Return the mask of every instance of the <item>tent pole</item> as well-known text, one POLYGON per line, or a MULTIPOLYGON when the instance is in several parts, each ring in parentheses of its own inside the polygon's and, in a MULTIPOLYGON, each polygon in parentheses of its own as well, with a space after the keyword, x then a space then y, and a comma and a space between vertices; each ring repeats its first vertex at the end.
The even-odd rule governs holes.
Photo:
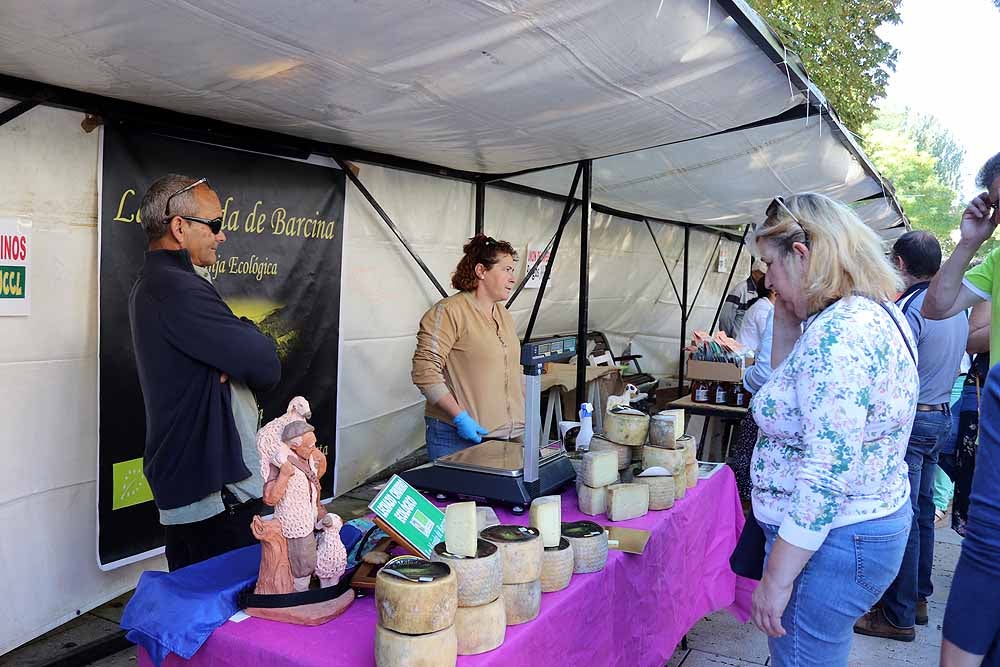
POLYGON ((699 296, 712 264, 715 254, 720 249, 722 238, 720 235, 716 246, 712 253, 710 254, 708 262, 697 290, 688 309, 689 318, 691 314, 699 296))
POLYGON ((0 113, 0 126, 4 125, 34 108, 40 103, 30 100, 25 101, 22 101, 0 113))
POLYGON ((589 231, 591 207, 592 181, 592 160, 583 160, 581 164, 583 171, 583 201, 581 209, 581 245, 579 295, 579 311, 577 341, 577 362, 576 395, 577 404, 585 402, 586 371, 587 361, 586 357, 587 341, 589 294, 589 231))
POLYGON ((414 260, 420 267, 436 288, 443 298, 449 296, 434 275, 424 262, 416 253, 385 211, 346 162, 337 157, 333 157, 337 164, 366 199, 375 211, 394 234, 414 260))
POLYGON ((550 252, 555 244, 557 246, 557 235, 561 240, 561 232, 567 222, 577 210, 579 203, 574 201, 569 213, 562 218, 555 232, 539 256, 532 265, 526 271, 524 276, 505 305, 508 310, 522 290, 528 280, 545 258, 546 254, 550 252))
POLYGON ((680 303, 681 299, 671 273, 651 227, 649 220, 645 220, 645 223, 665 269, 670 283, 678 303, 680 303))
MULTIPOLYGON (((525 335, 524 341, 528 341, 534 328, 537 316, 555 259, 563 231, 575 208, 575 203, 571 205, 574 199, 583 170, 582 163, 577 168, 564 209, 560 224, 557 229, 552 251, 543 274, 543 278, 534 302, 525 335)), ((515 293, 508 303, 508 307, 516 295, 515 293)), ((530 273, 526 274, 525 281, 530 273)))
POLYGON ((482 181, 477 181, 475 185, 475 235, 484 234, 485 195, 486 183, 482 181))
MULTIPOLYGON (((713 333, 720 317, 722 308, 728 295, 735 271, 738 265, 741 254, 745 246, 745 235, 749 228, 748 224, 744 231, 744 236, 741 240, 732 266, 718 306, 709 331, 713 333)), ((731 335, 733 332, 726 332, 731 335)))
POLYGON ((687 335, 687 303, 689 284, 689 272, 688 268, 689 260, 690 227, 684 227, 684 262, 682 284, 681 317, 681 325, 679 351, 679 358, 678 381, 680 391, 683 391, 685 378, 685 351, 687 335))

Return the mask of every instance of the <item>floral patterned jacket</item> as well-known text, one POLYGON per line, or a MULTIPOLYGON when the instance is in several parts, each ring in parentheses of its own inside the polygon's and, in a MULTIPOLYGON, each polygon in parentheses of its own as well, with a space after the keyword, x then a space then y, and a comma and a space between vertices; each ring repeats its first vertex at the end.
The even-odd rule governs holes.
POLYGON ((906 345, 916 354, 916 347, 904 316, 894 304, 886 304, 900 325, 899 329, 879 303, 856 295, 836 302, 810 320, 791 352, 749 404, 760 431, 751 466, 754 516, 762 522, 779 526, 779 536, 795 546, 817 551, 831 529, 893 514, 909 500, 908 469, 904 458, 916 408, 919 384, 915 361, 906 345))

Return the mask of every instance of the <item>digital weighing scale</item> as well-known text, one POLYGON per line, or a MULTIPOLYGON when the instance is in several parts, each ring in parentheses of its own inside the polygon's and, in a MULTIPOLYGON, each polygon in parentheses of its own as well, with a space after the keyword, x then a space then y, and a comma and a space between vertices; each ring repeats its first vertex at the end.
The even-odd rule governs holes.
POLYGON ((576 337, 552 337, 524 343, 521 348, 521 361, 525 378, 525 427, 524 442, 490 440, 402 473, 401 477, 411 485, 420 490, 484 499, 510 505, 515 513, 520 513, 534 498, 555 493, 575 477, 575 471, 561 443, 557 442, 541 447, 541 370, 544 363, 565 361, 576 355, 576 337))

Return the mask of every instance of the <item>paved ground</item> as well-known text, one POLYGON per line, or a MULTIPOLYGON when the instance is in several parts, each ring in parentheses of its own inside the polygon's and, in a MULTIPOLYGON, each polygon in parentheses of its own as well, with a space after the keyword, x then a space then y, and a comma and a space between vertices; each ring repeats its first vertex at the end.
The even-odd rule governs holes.
MULTIPOLYGON (((929 626, 918 628, 916 642, 904 643, 855 635, 850 662, 851 667, 899 667, 915 665, 926 667, 938 664, 943 614, 960 548, 960 538, 949 528, 937 529, 934 575, 935 591, 929 603, 929 626)), ((702 619, 688 635, 689 649, 675 652, 667 667, 748 667, 769 664, 766 637, 749 624, 743 626, 724 611, 702 619)), ((116 633, 123 608, 130 596, 126 595, 76 619, 15 651, 0 657, 0 667, 38 667, 51 664, 89 642, 116 633)), ((330 509, 347 519, 367 514, 367 504, 377 491, 371 484, 355 490, 332 503, 330 509)), ((98 661, 86 664, 102 667, 133 667, 137 663, 133 647, 98 661)))

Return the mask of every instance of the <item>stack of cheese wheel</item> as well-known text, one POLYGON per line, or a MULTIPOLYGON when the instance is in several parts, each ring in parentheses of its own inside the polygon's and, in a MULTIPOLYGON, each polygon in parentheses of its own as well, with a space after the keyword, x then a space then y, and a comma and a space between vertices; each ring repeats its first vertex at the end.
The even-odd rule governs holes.
POLYGON ((376 667, 452 667, 456 664, 458 646, 455 626, 457 603, 457 577, 447 564, 406 556, 391 559, 377 574, 375 595, 378 618, 375 641, 376 667))
POLYGON ((573 551, 574 565, 574 574, 580 574, 596 572, 603 570, 607 561, 608 551, 608 537, 603 527, 591 521, 579 521, 562 524, 562 535, 570 545, 573 551))
POLYGON ((542 496, 533 500, 530 509, 530 525, 539 530, 544 547, 540 580, 542 593, 562 590, 569 585, 574 569, 572 549, 568 541, 561 537, 561 496, 542 496))
POLYGON ((537 617, 540 610, 541 598, 541 573, 544 549, 540 532, 535 528, 502 524, 487 528, 480 533, 481 538, 493 543, 498 547, 503 563, 503 599, 507 625, 515 625, 530 621, 537 617))
POLYGON ((647 438, 650 426, 650 419, 649 415, 623 405, 619 405, 607 410, 604 417, 604 438, 620 446, 625 446, 635 450, 627 454, 628 465, 635 459, 641 459, 642 450, 647 438))
MULTIPOLYGON (((657 467, 665 469, 672 477, 671 489, 672 489, 670 502, 668 506, 672 506, 674 499, 683 498, 686 490, 685 473, 685 449, 669 449, 660 447, 648 446, 644 450, 642 464, 644 470, 657 467)), ((651 504, 651 509, 655 509, 651 504)))
POLYGON ((607 508, 607 487, 619 481, 617 457, 615 452, 606 451, 591 451, 583 454, 581 467, 577 477, 577 493, 579 510, 583 513, 592 516, 605 513, 607 508))
POLYGON ((685 467, 686 483, 687 488, 692 488, 696 486, 698 479, 698 467, 696 457, 697 447, 697 443, 693 436, 684 436, 685 467))
POLYGON ((674 498, 674 487, 675 481, 672 474, 672 469, 663 466, 649 467, 635 478, 635 483, 647 485, 649 489, 649 510, 664 510, 669 509, 673 506, 674 498))
MULTIPOLYGON (((589 451, 611 451, 615 452, 618 458, 618 470, 624 470, 631 464, 635 450, 632 446, 620 445, 598 436, 594 436, 590 444, 589 451)), ((579 474, 579 468, 582 467, 582 460, 575 466, 577 474, 579 474)))
POLYGON ((481 510, 491 508, 476 508, 474 501, 450 504, 445 511, 445 540, 434 548, 431 560, 446 563, 457 576, 457 609, 454 624, 458 655, 472 655, 490 651, 500 646, 505 639, 506 625, 504 604, 502 599, 503 561, 496 545, 478 538, 479 524, 486 518, 481 510))

